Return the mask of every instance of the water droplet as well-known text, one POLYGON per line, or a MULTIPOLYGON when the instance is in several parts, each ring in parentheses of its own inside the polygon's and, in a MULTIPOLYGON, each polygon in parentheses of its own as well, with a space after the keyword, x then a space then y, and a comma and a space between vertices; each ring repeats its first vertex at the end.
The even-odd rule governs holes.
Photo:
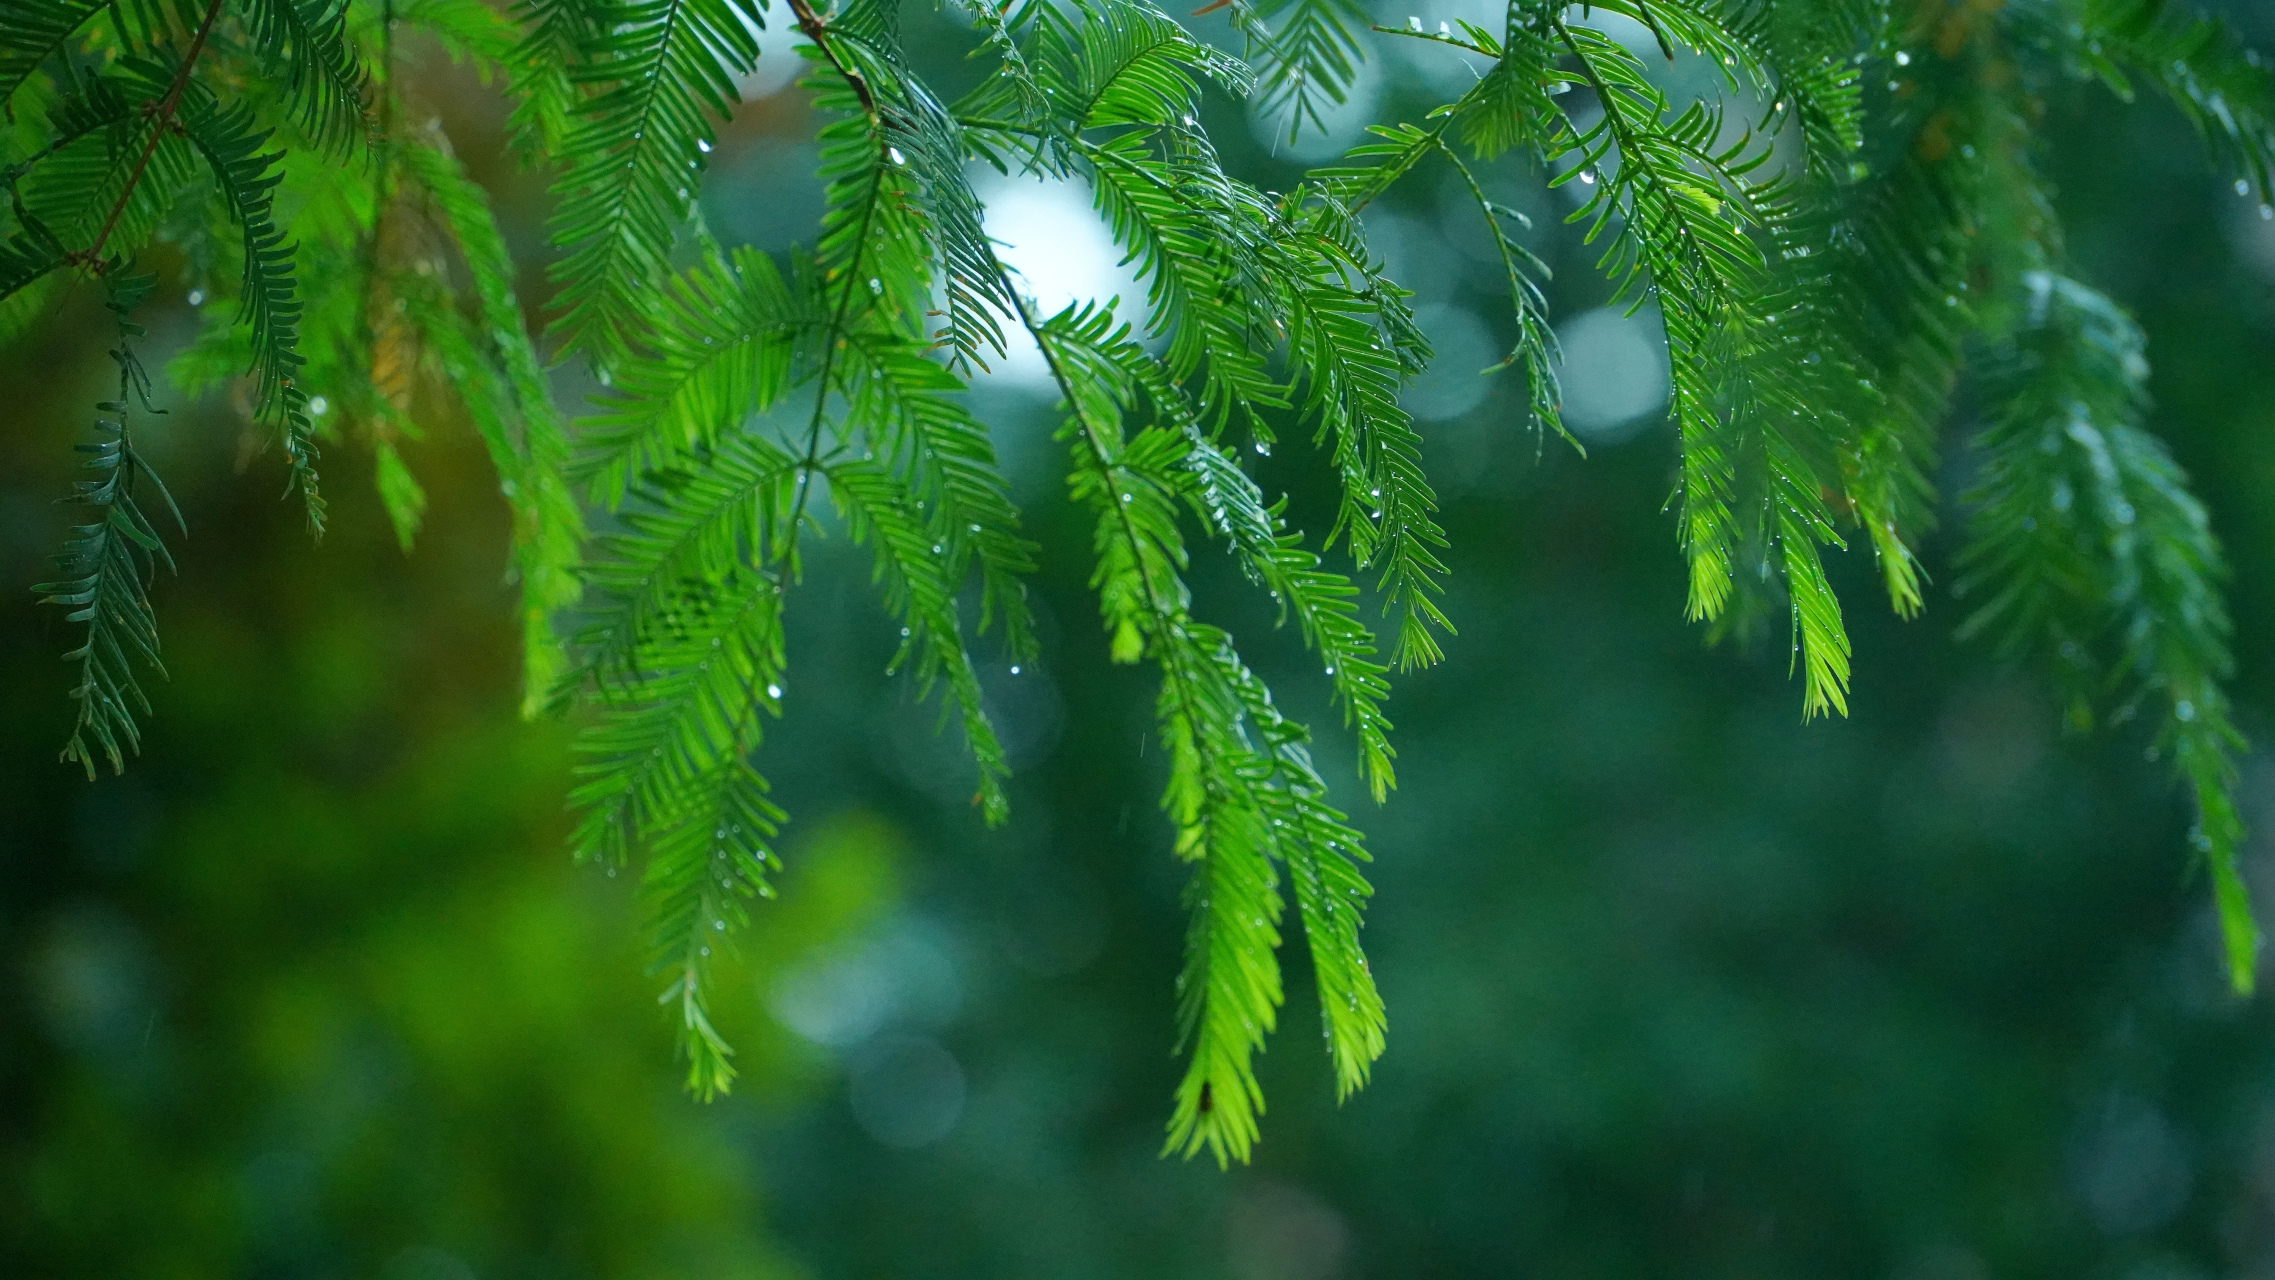
POLYGON ((319 395, 311 399, 309 403, 309 409, 312 415, 320 417, 327 413, 329 406, 327 398, 319 395))
POLYGON ((940 555, 944 554, 944 546, 938 543, 934 543, 932 549, 932 553, 936 555, 940 555))
POLYGON ((883 287, 880 279, 873 277, 867 282, 873 295, 881 296, 883 291, 883 287))
POLYGON ((1406 20, 1408 31, 1420 33, 1423 29, 1421 17, 1416 15, 1408 15, 1406 20))
POLYGON ((1021 667, 1017 665, 1012 665, 1009 669, 1009 673, 1014 676, 1021 674, 1021 667))
POLYGON ((712 950, 707 946, 700 948, 700 955, 708 957, 712 950))
POLYGON ((894 165, 902 165, 906 163, 903 153, 896 147, 887 147, 887 156, 894 165))
POLYGON ((2240 196, 2247 195, 2250 189, 2249 182, 2243 179, 2238 179, 2234 185, 2236 193, 2240 196))
POLYGON ((1325 674, 1332 677, 1335 673, 1335 669, 1332 665, 1325 667, 1325 674))
POLYGON ((613 866, 606 869, 606 873, 607 877, 612 879, 617 876, 617 869, 613 866))
POLYGON ((723 931, 726 926, 726 922, 722 919, 714 919, 714 929, 717 931, 723 931))
POLYGON ((1269 446, 1265 443, 1260 441, 1254 444, 1254 451, 1259 455, 1269 456, 1270 451, 1269 446))
POLYGON ((782 691, 779 685, 771 682, 767 687, 767 693, 770 698, 779 699, 782 695, 782 691))
POLYGON ((2265 204, 2260 205, 2259 213, 2263 220, 2275 220, 2275 205, 2265 204))
POLYGON ((1580 176, 1583 184, 1592 185, 1598 180, 1595 171, 1591 170, 1587 170, 1582 172, 1580 176))
POLYGON ((1912 60, 1911 55, 1905 51, 1898 51, 1895 56, 1895 63, 1899 66, 1908 66, 1912 60))
POLYGON ((202 306, 206 297, 204 291, 199 289, 192 289, 187 296, 188 305, 194 308, 202 306))
POLYGON ((1442 36, 1450 36, 1451 32, 1450 25, 1447 21, 1441 21, 1438 25, 1438 34, 1442 36))

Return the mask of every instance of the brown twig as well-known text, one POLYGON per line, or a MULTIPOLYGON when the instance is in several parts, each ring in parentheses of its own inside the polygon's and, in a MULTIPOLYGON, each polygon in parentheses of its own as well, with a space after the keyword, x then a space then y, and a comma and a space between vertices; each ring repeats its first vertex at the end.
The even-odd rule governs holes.
POLYGON ((828 37, 826 25, 809 0, 787 0, 799 27, 847 81, 857 97, 865 113, 874 119, 878 116, 873 95, 863 76, 839 57, 828 37))
POLYGON ((190 78, 194 63, 204 48, 222 7, 222 0, 209 0, 208 8, 166 94, 150 113, 152 124, 150 137, 93 244, 73 257, 100 272, 103 252, 160 142, 171 125, 190 78))

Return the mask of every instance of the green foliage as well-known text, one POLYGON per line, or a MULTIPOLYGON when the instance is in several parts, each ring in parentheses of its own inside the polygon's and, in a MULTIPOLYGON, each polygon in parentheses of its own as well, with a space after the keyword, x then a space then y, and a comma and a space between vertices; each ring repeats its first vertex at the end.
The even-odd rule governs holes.
POLYGON ((1383 1008, 1357 940, 1358 910, 1369 890, 1353 863, 1366 858, 1360 838, 1324 800, 1325 787, 1308 760, 1306 731, 1282 717, 1223 631, 1191 618, 1179 505, 1231 535, 1255 576, 1295 607, 1359 729, 1369 777, 1387 786, 1390 754, 1376 698, 1385 688, 1371 643, 1342 602, 1352 589, 1287 538, 1245 478, 1198 429, 1165 372, 1102 310, 1070 310, 1044 323, 1028 319, 1063 394, 1067 417, 1061 435, 1073 448, 1072 495, 1097 513, 1094 580, 1116 661, 1152 660, 1163 676, 1155 711, 1171 774, 1161 805, 1175 828, 1175 852, 1196 866, 1185 897, 1193 913, 1179 987, 1179 1038, 1192 1052, 1170 1124, 1169 1149, 1246 1160, 1264 1103, 1250 1061, 1274 1023, 1283 992, 1276 959, 1283 902, 1277 865, 1295 882, 1340 1094, 1359 1087, 1383 1047, 1383 1008), (1158 421, 1130 435, 1124 419, 1142 405, 1158 421))
POLYGON ((252 109, 243 103, 226 109, 194 82, 177 107, 177 119, 186 137, 211 170, 228 216, 242 232, 242 278, 238 295, 252 350, 253 403, 257 414, 278 426, 291 469, 292 483, 305 499, 311 531, 320 533, 325 515, 314 466, 319 451, 313 436, 308 393, 298 384, 303 361, 297 349, 302 307, 295 284, 292 249, 275 220, 273 204, 282 152, 262 152, 271 135, 256 131, 252 109))
POLYGON ((0 102, 12 98, 17 89, 50 58, 64 51, 77 32, 105 7, 105 0, 11 0, 0 8, 0 102))
POLYGON ((368 447, 384 505, 407 549, 427 516, 414 445, 454 414, 483 440, 512 516, 529 713, 567 706, 582 719, 575 852, 611 870, 641 862, 654 956, 696 1093, 725 1090, 735 1073, 708 1008, 714 961, 770 885, 781 814, 752 760, 791 680, 782 623, 804 574, 801 541, 830 520, 862 545, 913 684, 961 727, 984 820, 1005 817, 1007 766, 978 673, 1036 660, 1023 583, 1036 558, 966 388, 989 363, 1033 343, 1055 380, 1110 658, 1154 667, 1173 854, 1191 867, 1170 1150, 1246 1159, 1265 1104, 1252 1067, 1285 996, 1277 954, 1290 898, 1306 940, 1339 1096, 1362 1086, 1385 1043, 1386 1016, 1359 941, 1366 847, 1311 761, 1308 729, 1286 717, 1226 631, 1195 616, 1185 518, 1224 547, 1318 658, 1376 802, 1394 787, 1390 673, 1434 664, 1452 631, 1428 441, 1400 399, 1434 352, 1365 232, 1368 208, 1425 168, 1449 175, 1486 224, 1510 294, 1510 351, 1539 437, 1565 430, 1545 271, 1481 167, 1520 156, 1564 191, 1616 305, 1657 317, 1670 361, 1676 539, 1688 565, 1687 615, 1742 639, 1783 614, 1806 717, 1846 712, 1853 656, 1826 553, 1868 544, 1894 609, 1919 614, 1952 390, 1970 374, 1994 425, 1979 437, 1959 589, 1977 602, 1966 626, 2052 667, 2079 725, 2156 707, 2157 739, 2191 790, 2237 989, 2251 986, 2256 938, 2240 880, 2219 546, 2165 449, 2143 431, 2141 336, 2114 306, 2069 280, 2027 122, 2055 75, 2161 87, 2248 191, 2269 202, 2275 81, 2223 28, 2154 0, 2020 0, 2005 6, 1863 0, 1513 0, 1501 29, 1369 30, 1348 0, 1229 0, 1237 58, 1145 0, 1032 0, 970 13, 979 85, 951 104, 916 74, 890 0, 818 10, 804 0, 524 0, 507 14, 475 0, 0 0, 0 90, 12 112, 0 257, 0 334, 75 280, 103 279, 121 316, 122 394, 77 498, 105 514, 73 535, 48 596, 89 626, 70 758, 121 764, 144 702, 132 666, 158 652, 144 582, 165 548, 138 509, 125 403, 148 401, 129 347, 127 263, 163 239, 182 247, 187 287, 218 301, 174 372, 190 391, 246 380, 244 403, 280 440, 314 528, 323 520, 315 463, 326 439, 368 447), (515 153, 555 167, 550 359, 584 358, 603 388, 581 422, 564 421, 488 200, 394 74, 397 31, 419 31, 511 97, 515 153), (827 205, 808 242, 782 258, 714 241, 696 213, 704 169, 768 21, 797 29, 827 205), (1378 33, 1480 68, 1468 90, 1274 192, 1228 169, 1201 118, 1239 99, 1300 134, 1346 97, 1378 33), (1040 315, 987 236, 970 164, 1083 182, 1145 295, 1040 315), (1240 464, 1293 431, 1333 476, 1337 572, 1240 464), (1371 601, 1398 632, 1385 651, 1363 618, 1371 601))
MULTIPOLYGON (((460 402, 486 445, 514 518, 512 567, 522 586, 525 711, 534 714, 550 697, 568 662, 551 620, 580 599, 583 517, 569 477, 572 449, 568 428, 553 403, 537 350, 522 317, 514 285, 514 265, 486 198, 439 138, 401 141, 386 153, 414 210, 428 215, 439 237, 452 243, 471 278, 474 306, 471 320, 446 298, 434 300, 431 322, 409 328, 426 334, 440 355, 442 380, 457 388, 460 402)), ((422 273, 414 263, 408 273, 398 273, 395 293, 407 299, 430 292, 436 273, 422 273)))
POLYGON ((98 407, 116 419, 99 419, 96 428, 109 439, 76 446, 97 478, 76 482, 69 501, 91 509, 95 519, 76 527, 55 561, 60 579, 33 587, 45 603, 67 607, 66 621, 86 625, 84 642, 64 658, 80 665, 79 684, 70 692, 80 709, 63 757, 81 762, 90 780, 96 776, 98 756, 123 773, 125 751, 140 749, 136 714, 151 710, 134 669, 138 662, 162 673, 154 613, 146 593, 156 566, 175 567, 161 535, 141 510, 134 493, 138 479, 148 479, 179 525, 181 518, 163 484, 136 450, 130 424, 134 411, 157 412, 149 400, 150 381, 131 343, 144 332, 127 317, 155 283, 154 278, 113 276, 107 305, 116 318, 117 344, 110 353, 120 372, 117 398, 98 407))
POLYGON ((744 0, 627 0, 582 6, 577 27, 584 35, 567 75, 577 97, 557 153, 569 160, 554 190, 559 202, 551 230, 566 252, 552 272, 561 287, 555 330, 570 348, 587 350, 603 368, 621 364, 646 313, 642 300, 664 276, 676 228, 687 218, 713 136, 711 120, 736 100, 731 77, 749 71, 758 53, 755 38, 743 20, 757 11, 744 0))
POLYGON ((311 140, 329 153, 345 153, 361 139, 365 93, 364 74, 347 35, 348 0, 248 0, 245 17, 252 46, 261 56, 269 73, 283 84, 293 119, 311 140))
POLYGON ((1247 59, 1264 68, 1260 105, 1267 114, 1286 114, 1291 141, 1306 125, 1319 126, 1323 102, 1342 103, 1364 57, 1357 34, 1367 19, 1364 7, 1351 0, 1268 0, 1252 5, 1245 0, 1223 0, 1233 25, 1245 38, 1247 59))
POLYGON ((1984 469, 1967 498, 1974 509, 1958 588, 1980 598, 1963 629, 1992 632, 2009 652, 2036 651, 2055 674, 2074 728, 2091 727, 2099 701, 2115 696, 2114 720, 2149 713, 2158 754, 2169 754, 2198 807, 2195 844, 2204 853, 2218 904, 2232 980, 2241 991, 2253 986, 2257 939, 2237 861, 2243 831, 2235 808, 2233 752, 2244 746, 2220 682, 2230 671, 2228 615, 2217 586, 2227 573, 2207 516, 2161 442, 2140 429, 2147 373, 2143 334, 2108 299, 2069 279, 2034 272, 2021 323, 1992 371, 2003 393, 2001 417, 1976 441, 1984 469))
POLYGON ((2071 24, 2054 32, 2067 54, 2126 101, 2134 99, 2134 76, 2162 88, 2224 164, 2238 173, 2238 193, 2256 193, 2262 207, 2275 202, 2275 75, 2256 52, 2241 45, 2219 19, 2183 12, 2163 0, 2084 0, 2062 7, 2071 24))

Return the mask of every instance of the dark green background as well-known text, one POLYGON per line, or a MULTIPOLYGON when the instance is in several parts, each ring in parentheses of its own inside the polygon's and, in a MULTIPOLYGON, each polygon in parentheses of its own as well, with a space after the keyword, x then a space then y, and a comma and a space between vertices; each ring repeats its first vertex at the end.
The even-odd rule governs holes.
MULTIPOLYGON (((518 722, 501 504, 465 429, 441 410, 410 460, 435 494, 428 535, 408 558, 395 549, 352 441, 327 454, 334 533, 311 548, 272 454, 249 457, 226 405, 181 406, 150 443, 190 516, 180 575, 155 589, 170 667, 139 763, 93 786, 52 758, 67 728, 66 628, 28 592, 63 532, 70 451, 102 390, 102 317, 84 295, 0 362, 0 1153, 0 1274, 31 1277, 1158 1276, 1299 1280, 1368 1276, 2064 1278, 2275 1277, 2275 1017, 2223 992, 2205 886, 2187 873, 2183 802, 2136 732, 2066 739, 2039 684, 1950 639, 1960 608, 1940 586, 1919 623, 1888 617, 1862 552, 1836 558, 1858 656, 1852 718, 1804 726, 1781 652, 1710 650, 1681 618, 1668 433, 1656 428, 1580 459, 1531 437, 1512 385, 1442 432, 1454 641, 1446 664, 1397 687, 1401 788, 1383 809, 1346 790, 1377 856, 1369 948, 1390 1008, 1392 1039, 1369 1090, 1336 1108, 1301 956, 1290 952, 1290 1008, 1262 1064, 1271 1108, 1252 1168, 1157 1159, 1171 1083, 1171 979, 1182 934, 1141 671, 1109 668, 1086 586, 1088 530, 1051 470, 1048 405, 997 392, 984 402, 1041 543, 1042 670, 988 676, 1024 759, 1009 828, 984 831, 905 682, 881 676, 893 642, 857 551, 825 542, 792 609, 790 709, 759 760, 791 815, 782 898, 759 909, 723 1014, 745 1073, 735 1097, 707 1107, 682 1097, 622 881, 572 867, 562 852, 567 728, 518 722), (947 1137, 906 1151, 879 1143, 859 1104, 938 1056, 952 1054, 965 1094, 947 1137), (825 1047, 775 1017, 789 990, 853 1028, 825 1047)), ((2241 719, 2266 744, 2275 677, 2275 237, 2213 172, 2177 115, 2078 84, 2051 93, 2044 154, 2079 272, 2135 310, 2150 335, 2158 425, 2193 475, 2231 552, 2241 719)), ((794 89, 745 108, 720 146, 714 222, 775 248, 804 235, 817 206, 795 165, 812 122, 794 89)), ((1332 779, 1352 777, 1316 668, 1227 565, 1199 556, 1198 601, 1319 731, 1332 779)), ((542 182, 502 165, 498 105, 432 59, 418 83, 499 195, 541 297, 542 182)), ((2243 762, 2251 879, 2274 895, 2275 767, 2243 762)), ((1586 258, 1552 222, 1533 241, 1557 267, 1560 317, 1602 302, 1586 258)), ((1314 459, 1291 443, 1258 468, 1314 527, 1327 508, 1314 459)), ((1219 102, 1225 148, 1269 185, 1290 181, 1219 102)), ((1456 273, 1448 297, 1501 324, 1489 272, 1456 273)), ((177 287, 152 304, 155 349, 183 339, 188 315, 177 287)), ((1397 208, 1427 226, 1438 187, 1416 180, 1397 208)), ((951 26, 914 7, 918 47, 946 47, 951 26)), ((1544 210, 1536 179, 1511 166, 1500 180, 1544 210)), ((1949 581, 1950 533, 1930 540, 1929 570, 1949 581)))

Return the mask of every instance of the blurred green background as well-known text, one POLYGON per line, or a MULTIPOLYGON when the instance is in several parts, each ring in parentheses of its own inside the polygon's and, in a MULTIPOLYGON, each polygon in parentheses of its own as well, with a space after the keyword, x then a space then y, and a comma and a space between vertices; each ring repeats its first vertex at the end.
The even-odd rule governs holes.
MULTIPOLYGON (((352 441, 327 454, 335 532, 315 548, 226 404, 181 405, 146 442, 189 514, 180 575, 155 588, 168 664, 142 759, 92 786, 52 757, 67 729, 66 627, 31 597, 70 514, 56 505, 106 371, 100 310, 83 294, 0 362, 0 974, 0 1273, 12 1277, 1212 1277, 1301 1280, 1365 1276, 2275 1278, 2275 1015, 2223 992, 2205 886, 2186 871, 2184 803, 2134 734, 2064 738, 2039 684, 1950 637, 1960 607, 1943 590, 1918 624, 1888 617, 1861 552, 1837 563, 1859 655, 1853 717, 1804 727, 1781 653, 1711 650, 1684 624, 1651 332, 1615 316, 1537 174, 1496 169, 1499 198, 1534 212, 1589 458, 1534 440, 1515 384, 1471 376, 1509 335, 1504 303, 1454 193, 1423 173, 1368 217, 1377 244, 1414 285, 1444 359, 1413 391, 1453 538, 1450 660, 1397 687, 1402 787, 1380 810, 1346 790, 1377 855, 1369 947, 1391 1011, 1392 1043, 1369 1090, 1336 1108, 1299 953, 1283 1027, 1263 1062, 1271 1109, 1251 1168, 1158 1159, 1171 1083, 1171 980, 1182 932, 1141 672, 1108 667, 1088 593, 1086 521, 1064 502, 1048 402, 1016 360, 977 392, 1040 543, 1041 669, 987 677, 1021 772, 1010 827, 984 831, 932 712, 881 671, 894 645, 858 552, 825 541, 792 610, 790 708, 759 760, 791 814, 782 897, 760 909, 722 1012, 744 1073, 736 1095, 709 1107, 682 1097, 624 880, 573 867, 562 852, 568 727, 519 722, 502 506, 464 426, 439 415, 409 457, 435 498, 422 544, 398 551, 352 441)), ((2159 426, 2194 477, 2232 554, 2242 716, 2264 750, 2275 681, 2275 231, 2225 188, 2176 114, 2057 84, 2043 138, 2080 273, 2134 309, 2150 334, 2159 426)), ((779 250, 811 234, 813 120, 777 41, 719 149, 705 206, 721 237, 779 250)), ((501 102, 416 46, 407 72, 498 199, 541 299, 543 182, 500 159, 501 102)), ((989 223, 1042 293, 1122 288, 1067 193, 1003 182, 989 223)), ((1228 565, 1200 556, 1198 601, 1319 731, 1332 778, 1355 781, 1315 669, 1228 565)), ((1233 160, 1278 186, 1304 161, 1220 100, 1210 123, 1233 160)), ((2253 881, 2275 903, 2275 756, 2245 760, 2253 881)), ((1388 55, 1359 95, 1381 111, 1418 116, 1449 72, 1388 55)), ((1329 509, 1313 459, 1294 441, 1256 466, 1313 529, 1329 509)), ((923 5, 909 8, 911 41, 953 87, 969 35, 923 5)), ((154 350, 188 337, 180 287, 152 304, 154 350)), ((2238 1, 2230 15, 2275 46, 2275 13, 2238 1)))

